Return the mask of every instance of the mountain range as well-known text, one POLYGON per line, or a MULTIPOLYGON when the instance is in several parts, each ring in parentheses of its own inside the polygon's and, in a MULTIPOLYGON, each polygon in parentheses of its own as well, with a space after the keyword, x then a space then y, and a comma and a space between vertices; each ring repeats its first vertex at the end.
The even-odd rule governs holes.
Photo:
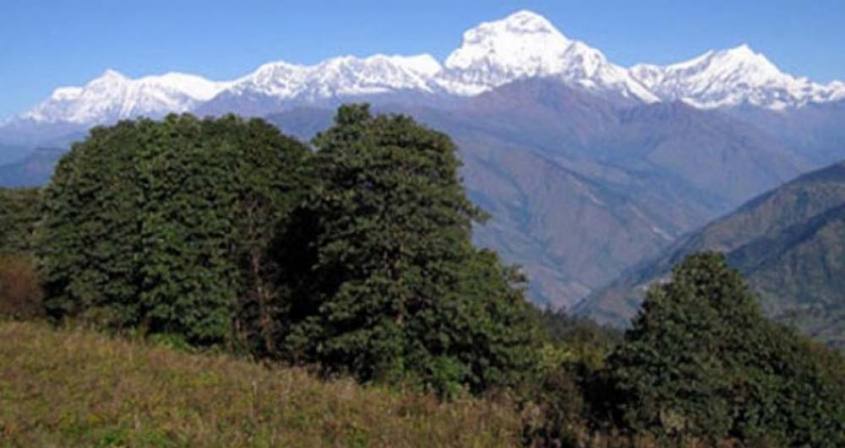
POLYGON ((507 261, 522 265, 531 280, 528 293, 539 303, 571 307, 633 267, 664 252, 685 235, 760 194, 813 169, 845 158, 845 84, 837 81, 822 84, 781 72, 772 62, 746 45, 707 53, 689 61, 663 66, 642 64, 627 68, 611 62, 601 51, 564 35, 543 16, 522 10, 498 21, 483 23, 465 32, 457 49, 441 62, 429 55, 405 56, 337 57, 310 66, 273 61, 238 79, 220 82, 178 73, 132 79, 111 70, 84 86, 60 88, 40 104, 0 125, 0 161, 21 160, 0 168, 0 185, 39 184, 55 150, 35 152, 33 148, 66 148, 71 141, 82 138, 90 127, 139 116, 160 117, 173 111, 207 115, 230 113, 265 117, 285 131, 306 140, 330 124, 334 106, 348 101, 369 102, 379 111, 405 113, 453 137, 461 153, 465 183, 473 200, 493 215, 491 221, 476 230, 476 241, 499 251, 507 261))
POLYGON ((580 41, 568 38, 543 17, 530 11, 520 11, 498 21, 483 23, 465 32, 460 46, 450 54, 442 64, 430 55, 405 56, 337 57, 309 66, 280 62, 271 62, 240 78, 224 82, 211 81, 195 75, 175 73, 131 79, 113 70, 108 70, 84 86, 57 88, 47 100, 16 118, 40 123, 70 123, 93 125, 138 116, 159 116, 170 112, 236 110, 261 115, 304 104, 313 105, 355 97, 394 95, 425 97, 474 96, 519 79, 543 77, 556 79, 606 98, 635 100, 647 103, 681 101, 698 108, 709 109, 747 104, 772 110, 779 110, 845 99, 845 84, 837 81, 824 85, 783 73, 763 55, 744 45, 721 51, 710 51, 691 60, 665 66, 642 64, 627 68, 611 63, 602 52, 580 41))
POLYGON ((717 250, 726 254, 731 265, 741 271, 760 296, 764 312, 776 319, 793 323, 810 335, 834 345, 845 348, 845 271, 845 161, 803 175, 773 190, 756 197, 733 212, 680 239, 659 256, 628 272, 610 285, 598 291, 577 306, 576 311, 590 316, 603 323, 624 325, 635 315, 648 285, 666 278, 674 264, 690 253, 705 250, 717 250))

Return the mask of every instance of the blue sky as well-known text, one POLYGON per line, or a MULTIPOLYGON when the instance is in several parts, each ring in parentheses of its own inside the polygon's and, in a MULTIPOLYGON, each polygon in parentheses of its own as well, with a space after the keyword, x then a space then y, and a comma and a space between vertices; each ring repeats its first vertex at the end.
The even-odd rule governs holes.
POLYGON ((312 63, 328 57, 349 54, 364 56, 378 52, 404 54, 427 52, 441 60, 460 43, 461 32, 481 21, 498 19, 518 9, 529 9, 548 17, 563 33, 600 49, 613 61, 624 66, 639 62, 668 63, 692 57, 712 48, 726 48, 747 42, 786 71, 820 81, 845 78, 845 0, 775 0, 757 1, 725 0, 553 1, 461 0, 389 1, 355 0, 340 1, 98 0, 1 0, 0 5, 0 118, 29 108, 61 85, 81 85, 110 67, 134 77, 171 71, 196 73, 214 79, 228 79, 243 75, 265 62, 280 59, 298 63, 312 63))

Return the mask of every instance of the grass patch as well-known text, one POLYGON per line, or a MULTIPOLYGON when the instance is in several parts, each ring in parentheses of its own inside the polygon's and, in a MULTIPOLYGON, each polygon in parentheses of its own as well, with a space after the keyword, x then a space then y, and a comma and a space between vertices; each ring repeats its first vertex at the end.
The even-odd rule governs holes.
POLYGON ((0 321, 0 446, 133 446, 178 447, 199 446, 382 447, 441 446, 484 447, 519 445, 520 418, 509 407, 469 398, 443 404, 431 396, 400 392, 380 387, 362 387, 349 380, 321 381, 300 368, 269 368, 225 355, 189 354, 153 344, 121 340, 83 329, 55 329, 43 323, 0 321))

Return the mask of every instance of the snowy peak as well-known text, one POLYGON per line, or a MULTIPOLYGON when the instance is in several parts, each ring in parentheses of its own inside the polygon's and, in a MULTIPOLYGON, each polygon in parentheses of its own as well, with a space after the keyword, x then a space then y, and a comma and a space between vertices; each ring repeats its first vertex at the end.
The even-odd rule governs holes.
POLYGON ((549 22, 543 17, 528 11, 520 11, 501 20, 483 23, 465 32, 460 47, 450 54, 444 64, 449 73, 444 77, 443 83, 447 90, 460 94, 477 94, 496 86, 521 78, 536 76, 546 76, 560 72, 563 55, 572 43, 549 22))
POLYGON ((140 116, 158 117, 171 112, 182 112, 190 110, 199 103, 210 99, 229 85, 225 83, 218 83, 193 75, 176 73, 132 79, 114 70, 106 70, 102 75, 81 87, 62 87, 55 90, 50 97, 21 117, 40 122, 90 124, 105 123, 140 116))
POLYGON ((485 22, 465 32, 460 47, 447 58, 445 65, 449 70, 466 70, 481 66, 506 70, 520 71, 524 74, 535 74, 539 71, 549 70, 558 63, 558 58, 572 43, 543 17, 528 11, 520 11, 501 20, 492 22, 485 22))
POLYGON ((737 47, 720 51, 710 51, 704 56, 687 63, 675 64, 674 69, 699 70, 703 74, 710 76, 722 81, 734 79, 738 81, 758 83, 782 78, 786 76, 768 59, 763 54, 755 52, 745 43, 737 47))
POLYGON ((700 56, 687 61, 666 66, 647 65, 643 64, 632 67, 632 73, 639 77, 645 85, 651 88, 659 88, 661 83, 670 82, 693 78, 705 78, 719 81, 723 84, 731 80, 744 82, 751 81, 758 82, 763 80, 783 77, 782 73, 764 55, 754 52, 748 45, 744 44, 734 48, 720 51, 709 51, 700 56))
POLYGON ((238 95, 254 92, 259 92, 266 95, 280 97, 290 97, 305 80, 310 72, 307 67, 279 61, 265 64, 261 66, 252 73, 233 82, 229 92, 238 95))
POLYGON ((404 56, 391 56, 379 54, 365 58, 350 56, 333 58, 311 66, 289 64, 285 62, 277 62, 264 65, 251 74, 234 82, 230 92, 236 95, 255 94, 271 96, 281 100, 311 100, 336 97, 383 93, 402 90, 431 91, 431 79, 442 69, 439 63, 430 55, 404 56))
POLYGON ((106 69, 99 77, 94 79, 91 83, 119 83, 129 81, 129 78, 117 71, 112 69, 106 69))
POLYGON ((445 90, 455 94, 474 95, 515 80, 532 77, 556 77, 564 81, 601 93, 607 93, 652 102, 658 99, 630 76, 624 68, 611 64, 601 52, 581 42, 568 39, 544 17, 529 11, 520 11, 498 21, 482 23, 464 33, 461 46, 449 55, 445 63, 446 70, 438 81, 445 90))
POLYGON ((421 55, 408 57, 383 55, 379 54, 367 58, 343 57, 328 60, 313 67, 311 76, 304 88, 305 94, 320 97, 331 97, 375 94, 406 90, 431 91, 430 79, 442 69, 440 65, 431 55, 421 55))
POLYGON ((559 30, 549 21, 543 16, 528 10, 523 10, 513 13, 505 18, 495 22, 483 24, 472 30, 468 30, 465 34, 470 34, 474 31, 486 26, 493 27, 502 27, 513 33, 522 34, 549 34, 562 36, 559 30))
POLYGON ((680 100, 699 108, 736 107, 744 104, 776 110, 792 107, 800 107, 810 102, 821 102, 833 100, 838 93, 835 84, 825 86, 813 83, 806 78, 797 78, 783 72, 766 57, 744 44, 737 47, 720 51, 710 51, 688 61, 665 66, 643 65, 632 67, 631 72, 640 82, 664 100, 680 100))

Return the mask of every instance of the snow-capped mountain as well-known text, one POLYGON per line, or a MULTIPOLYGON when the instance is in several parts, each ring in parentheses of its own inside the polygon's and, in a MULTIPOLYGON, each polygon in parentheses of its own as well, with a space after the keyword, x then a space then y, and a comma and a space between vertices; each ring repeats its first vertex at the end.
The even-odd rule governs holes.
POLYGON ((763 55, 754 51, 747 44, 721 51, 711 51, 688 61, 665 66, 647 65, 643 64, 632 67, 631 74, 663 100, 680 100, 699 108, 733 107, 745 104, 775 110, 803 106, 811 102, 827 102, 845 98, 845 87, 840 81, 824 85, 814 83, 806 78, 798 78, 782 72, 763 55))
POLYGON ((143 115, 157 117, 169 112, 195 111, 201 113, 233 112, 250 115, 261 115, 300 105, 398 94, 407 99, 474 96, 517 80, 542 77, 560 80, 567 85, 607 98, 619 98, 646 103, 681 100, 697 108, 717 108, 750 105, 773 110, 801 107, 809 103, 845 100, 845 84, 838 82, 822 85, 783 73, 764 56, 744 46, 722 51, 712 51, 686 62, 664 66, 642 64, 627 68, 611 63, 601 51, 565 36, 544 17, 529 11, 520 11, 500 20, 482 23, 464 33, 461 44, 442 64, 430 55, 406 56, 376 55, 364 58, 349 56, 334 58, 312 65, 300 65, 279 61, 263 65, 253 72, 233 81, 215 82, 198 76, 176 73, 132 79, 110 70, 82 87, 57 88, 50 98, 18 117, 32 123, 70 123, 82 125, 100 124, 143 115))
POLYGON ((380 54, 365 58, 358 58, 351 56, 333 58, 312 66, 295 65, 282 62, 270 63, 262 66, 254 72, 234 82, 228 92, 235 94, 247 92, 264 94, 286 99, 311 99, 384 93, 396 90, 409 90, 432 91, 431 79, 441 70, 440 64, 431 55, 405 56, 388 56, 380 54))
POLYGON ((61 122, 80 124, 99 124, 142 115, 156 117, 171 112, 182 112, 191 110, 202 102, 209 100, 226 88, 229 84, 213 82, 198 76, 179 73, 170 73, 159 76, 150 76, 137 79, 131 79, 113 70, 108 70, 100 76, 82 87, 64 87, 56 89, 50 97, 30 111, 22 115, 22 118, 38 122, 56 123, 61 122))
POLYGON ((232 82, 229 88, 198 108, 197 112, 201 114, 216 114, 234 111, 244 115, 264 115, 297 106, 337 102, 352 98, 368 97, 412 92, 416 95, 433 95, 438 88, 433 80, 442 69, 440 63, 430 55, 404 56, 389 56, 379 54, 365 58, 350 56, 332 58, 311 66, 291 64, 282 61, 264 64, 252 73, 232 82))
POLYGON ((613 93, 647 102, 655 102, 659 99, 630 74, 626 69, 609 62, 601 52, 581 42, 568 39, 544 17, 529 11, 520 11, 498 21, 484 23, 464 33, 462 45, 445 60, 445 71, 441 73, 437 82, 452 94, 474 95, 522 78, 543 77, 559 78, 564 81, 598 93, 613 93))
MULTIPOLYGON (((657 97, 631 76, 626 69, 609 63, 601 52, 577 41, 568 39, 545 18, 529 11, 520 11, 498 21, 484 23, 464 33, 462 44, 445 60, 445 67, 428 54, 407 57, 378 55, 366 58, 346 57, 334 58, 312 66, 295 65, 284 62, 271 63, 260 67, 253 73, 236 81, 218 100, 236 104, 237 97, 250 99, 250 108, 267 109, 254 104, 271 98, 277 104, 286 101, 290 104, 312 103, 327 99, 409 92, 433 95, 472 96, 519 79, 538 77, 553 77, 598 93, 607 93, 648 102, 658 101, 657 97)), ((219 111, 221 107, 214 105, 206 110, 219 111)))

